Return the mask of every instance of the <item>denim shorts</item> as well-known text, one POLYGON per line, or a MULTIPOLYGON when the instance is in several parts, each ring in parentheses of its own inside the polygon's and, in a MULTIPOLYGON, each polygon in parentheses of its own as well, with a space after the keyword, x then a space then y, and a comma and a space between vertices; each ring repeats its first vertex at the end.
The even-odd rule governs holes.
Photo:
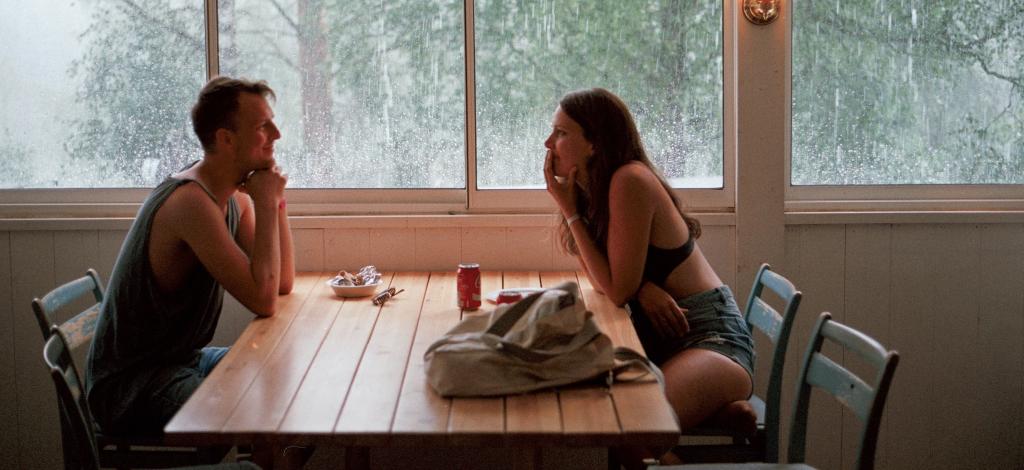
MULTIPOLYGON (((165 426, 220 361, 230 348, 224 347, 206 347, 197 352, 189 363, 182 365, 167 365, 154 368, 153 376, 137 394, 139 398, 130 405, 123 416, 112 418, 110 423, 100 423, 106 433, 118 434, 159 435, 165 426)), ((107 394, 116 396, 119 392, 108 389, 107 394)), ((121 388, 132 388, 129 384, 121 388)), ((116 399, 114 396, 106 399, 116 399)))
POLYGON ((660 365, 683 350, 694 348, 707 349, 723 355, 734 361, 746 370, 753 381, 753 367, 755 355, 751 334, 728 286, 723 286, 676 300, 680 307, 687 310, 686 317, 690 330, 685 335, 666 337, 660 334, 635 300, 630 302, 631 319, 641 342, 649 358, 656 364, 660 365))

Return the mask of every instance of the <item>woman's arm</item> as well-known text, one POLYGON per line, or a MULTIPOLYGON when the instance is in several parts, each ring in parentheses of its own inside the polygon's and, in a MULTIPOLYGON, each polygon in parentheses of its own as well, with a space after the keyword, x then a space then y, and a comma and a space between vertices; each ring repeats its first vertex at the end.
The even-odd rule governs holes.
POLYGON ((573 169, 564 182, 558 182, 554 177, 550 155, 545 164, 545 176, 549 190, 567 220, 574 219, 569 225, 569 229, 575 240, 580 259, 593 284, 617 305, 624 305, 636 292, 640 286, 654 210, 650 198, 649 179, 657 179, 645 168, 638 165, 625 165, 613 174, 609 197, 610 213, 607 256, 599 250, 580 219, 574 218, 576 197, 576 179, 577 169, 573 169))

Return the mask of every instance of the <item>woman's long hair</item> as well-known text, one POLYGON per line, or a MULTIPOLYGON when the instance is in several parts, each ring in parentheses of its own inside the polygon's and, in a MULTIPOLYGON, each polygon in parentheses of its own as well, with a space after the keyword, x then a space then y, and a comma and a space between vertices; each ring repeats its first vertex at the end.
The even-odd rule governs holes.
MULTIPOLYGON (((586 191, 579 192, 577 199, 577 212, 587 219, 587 229, 597 246, 603 253, 607 253, 607 242, 609 226, 609 194, 611 179, 615 171, 629 162, 638 161, 650 169, 655 175, 684 219, 692 237, 699 238, 701 231, 700 222, 683 212, 679 201, 661 173, 648 158, 633 118, 626 104, 612 92, 601 88, 569 92, 560 102, 561 110, 582 127, 584 137, 592 144, 594 151, 585 168, 588 178, 586 191)), ((561 237, 563 248, 574 256, 578 254, 577 246, 567 225, 562 224, 561 237)))

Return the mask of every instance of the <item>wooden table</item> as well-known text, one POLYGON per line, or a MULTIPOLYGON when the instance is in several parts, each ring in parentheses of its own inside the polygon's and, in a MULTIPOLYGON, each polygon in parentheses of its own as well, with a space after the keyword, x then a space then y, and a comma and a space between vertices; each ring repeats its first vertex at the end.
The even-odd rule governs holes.
MULTIPOLYGON (((197 444, 252 444, 259 448, 290 445, 326 445, 347 447, 351 466, 368 466, 368 448, 400 446, 431 447, 464 446, 517 448, 518 467, 539 466, 541 447, 609 447, 632 445, 668 448, 677 441, 678 429, 670 407, 656 382, 615 383, 610 389, 598 385, 495 398, 442 398, 427 385, 422 356, 427 347, 466 315, 456 307, 456 278, 453 272, 384 274, 384 283, 406 290, 379 308, 367 298, 341 299, 325 283, 334 273, 299 273, 292 294, 280 297, 276 316, 254 319, 221 362, 165 428, 169 441, 197 444)), ((585 275, 569 272, 483 272, 481 290, 485 293, 504 287, 552 286, 567 280, 579 282, 587 307, 615 344, 641 349, 626 312, 592 289, 585 275)), ((480 313, 494 308, 485 301, 480 313)))

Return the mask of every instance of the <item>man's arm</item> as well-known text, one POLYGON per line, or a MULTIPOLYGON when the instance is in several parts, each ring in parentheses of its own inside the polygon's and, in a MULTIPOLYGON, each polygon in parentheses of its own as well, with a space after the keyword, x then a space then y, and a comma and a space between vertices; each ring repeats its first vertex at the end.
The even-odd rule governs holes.
POLYGON ((168 222, 166 228, 174 232, 174 236, 186 243, 198 260, 224 288, 250 310, 261 316, 268 316, 274 313, 280 273, 279 235, 276 222, 277 210, 276 203, 267 210, 259 208, 259 204, 243 203, 239 232, 250 234, 240 236, 239 241, 248 237, 252 242, 250 253, 246 253, 240 243, 232 236, 224 222, 224 215, 220 207, 197 185, 186 185, 172 195, 161 210, 167 212, 168 222), (270 212, 263 225, 254 223, 262 213, 270 212))
POLYGON ((282 295, 288 294, 292 291, 295 274, 294 255, 294 250, 287 209, 287 205, 283 197, 279 206, 278 219, 280 250, 280 280, 278 293, 282 295))
MULTIPOLYGON (((282 295, 289 294, 292 290, 295 274, 293 241, 287 214, 287 207, 286 203, 279 203, 278 222, 281 266, 278 293, 282 295)), ((236 196, 242 209, 242 214, 236 239, 246 254, 250 256, 253 251, 255 227, 255 218, 252 199, 242 192, 237 192, 236 196)))

